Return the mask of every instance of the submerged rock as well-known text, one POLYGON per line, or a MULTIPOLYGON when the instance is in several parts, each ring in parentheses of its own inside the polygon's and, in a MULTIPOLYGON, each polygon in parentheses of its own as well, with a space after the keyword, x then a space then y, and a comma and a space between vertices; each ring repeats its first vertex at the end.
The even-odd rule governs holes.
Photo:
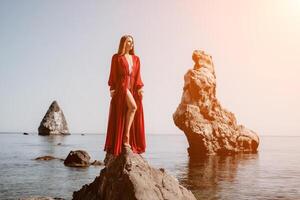
POLYGON ((56 101, 53 101, 43 119, 41 122, 39 127, 38 130, 39 135, 51 135, 66 134, 70 134, 69 132, 67 123, 64 115, 63 112, 56 101))
POLYGON ((233 113, 222 107, 216 97, 216 77, 211 56, 206 54, 202 51, 196 50, 193 54, 193 59, 195 63, 194 69, 188 70, 184 77, 184 84, 181 102, 173 116, 174 123, 178 127, 185 133, 189 143, 189 153, 204 154, 202 155, 213 154, 231 154, 241 152, 253 153, 256 152, 259 144, 259 138, 255 132, 242 126, 237 124, 237 121, 233 113))
POLYGON ((84 185, 80 190, 73 193, 73 200, 163 200, 167 199, 174 200, 196 200, 193 194, 188 190, 179 184, 177 179, 167 174, 164 169, 156 169, 150 166, 147 162, 141 155, 133 153, 131 149, 125 148, 122 154, 116 157, 109 155, 108 154, 105 160, 106 167, 101 170, 100 176, 97 176, 92 183, 84 185))
POLYGON ((35 160, 40 160, 47 161, 57 159, 63 161, 65 160, 63 159, 48 155, 45 156, 43 156, 35 158, 35 160))

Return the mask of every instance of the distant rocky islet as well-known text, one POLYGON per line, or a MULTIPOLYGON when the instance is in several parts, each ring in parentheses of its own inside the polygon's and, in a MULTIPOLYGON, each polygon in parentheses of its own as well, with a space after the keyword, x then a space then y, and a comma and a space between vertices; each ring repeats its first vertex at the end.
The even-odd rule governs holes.
POLYGON ((42 120, 38 129, 38 134, 41 135, 69 135, 70 133, 68 127, 67 122, 65 118, 64 114, 62 110, 59 106, 57 102, 58 101, 53 101, 50 106, 42 120))

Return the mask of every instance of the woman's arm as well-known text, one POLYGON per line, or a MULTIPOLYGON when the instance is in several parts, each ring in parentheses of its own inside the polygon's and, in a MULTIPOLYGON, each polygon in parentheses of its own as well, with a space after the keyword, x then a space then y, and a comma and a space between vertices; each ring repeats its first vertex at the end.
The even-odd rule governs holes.
POLYGON ((110 73, 109 77, 108 84, 110 87, 111 96, 112 96, 114 91, 115 91, 117 77, 116 66, 117 68, 116 58, 117 60, 116 54, 114 54, 111 61, 111 66, 110 73))
POLYGON ((138 66, 137 72, 136 83, 136 87, 138 91, 138 94, 141 95, 143 94, 143 86, 144 86, 143 82, 141 78, 140 65, 140 60, 138 56, 137 63, 137 68, 138 66))

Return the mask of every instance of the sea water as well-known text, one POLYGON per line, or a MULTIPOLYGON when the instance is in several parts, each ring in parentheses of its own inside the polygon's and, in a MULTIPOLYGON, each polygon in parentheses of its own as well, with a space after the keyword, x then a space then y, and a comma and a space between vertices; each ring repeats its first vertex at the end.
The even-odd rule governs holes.
MULTIPOLYGON (((197 199, 214 200, 220 199, 225 200, 272 199, 300 199, 300 137, 274 136, 261 136, 259 149, 257 154, 245 154, 224 157, 212 156, 204 158, 195 156, 189 157, 187 152, 188 144, 184 134, 148 134, 147 138, 147 152, 143 155, 150 165, 159 168, 165 168, 168 173, 176 177, 182 185, 191 190, 197 199)), ((103 167, 99 166, 93 166, 86 168, 78 168, 66 167, 61 160, 39 161, 33 159, 41 156, 49 155, 65 159, 71 150, 86 150, 90 155, 92 160, 103 160, 105 156, 103 149, 105 134, 72 134, 68 136, 39 136, 35 134, 23 135, 23 133, 0 133, 0 199, 9 200, 32 196, 47 196, 71 199, 73 192, 79 190, 84 184, 91 183, 103 167)))

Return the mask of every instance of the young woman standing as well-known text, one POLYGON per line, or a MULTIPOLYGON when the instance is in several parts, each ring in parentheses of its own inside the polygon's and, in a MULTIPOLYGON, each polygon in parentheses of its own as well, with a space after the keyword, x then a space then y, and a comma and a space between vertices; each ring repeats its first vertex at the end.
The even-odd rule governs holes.
POLYGON ((122 152, 122 147, 126 146, 131 148, 134 153, 144 153, 146 147, 144 121, 142 100, 143 96, 143 84, 140 73, 140 62, 139 57, 134 54, 134 46, 133 37, 129 35, 126 35, 121 38, 118 53, 113 55, 111 63, 111 68, 108 83, 110 87, 111 98, 106 138, 104 150, 111 154, 118 155, 122 152))

